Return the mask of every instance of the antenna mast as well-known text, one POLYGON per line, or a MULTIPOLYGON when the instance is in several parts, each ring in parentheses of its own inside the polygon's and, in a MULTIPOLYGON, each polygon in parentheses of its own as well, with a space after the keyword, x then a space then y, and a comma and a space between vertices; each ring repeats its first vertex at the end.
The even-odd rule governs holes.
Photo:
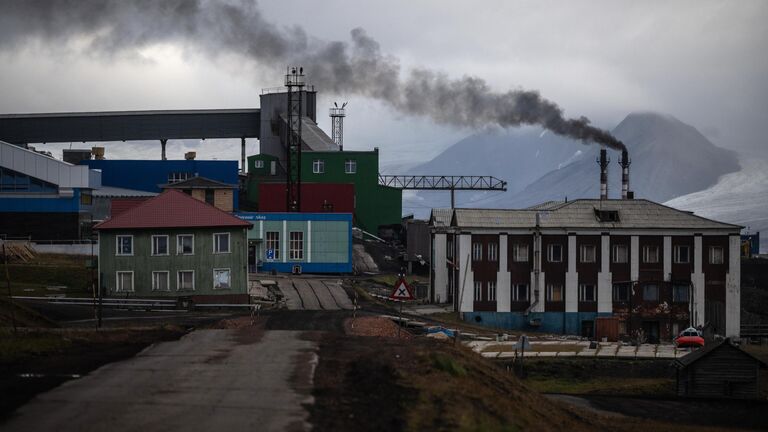
POLYGON ((343 120, 346 115, 345 112, 345 108, 348 102, 344 102, 341 107, 338 107, 338 104, 334 102, 334 107, 330 108, 329 112, 332 122, 332 139, 334 143, 338 146, 340 151, 343 151, 343 120))

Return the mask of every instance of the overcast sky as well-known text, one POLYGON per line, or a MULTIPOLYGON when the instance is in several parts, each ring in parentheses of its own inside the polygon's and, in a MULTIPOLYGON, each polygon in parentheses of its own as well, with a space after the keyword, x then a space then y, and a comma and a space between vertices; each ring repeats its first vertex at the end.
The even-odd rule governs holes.
MULTIPOLYGON (((361 27, 380 44, 382 53, 398 58, 402 75, 413 68, 428 68, 455 78, 474 76, 484 79, 492 89, 501 92, 519 88, 537 91, 562 107, 568 117, 588 116, 598 127, 611 129, 631 111, 657 111, 671 114, 696 127, 719 146, 767 153, 768 99, 768 1, 678 1, 672 2, 600 1, 484 1, 480 2, 391 0, 384 2, 279 0, 258 3, 264 17, 283 30, 300 26, 312 40, 349 41, 351 29, 361 27)), ((75 111, 257 107, 261 88, 279 86, 284 78, 272 72, 276 65, 262 65, 231 55, 212 58, 207 51, 188 44, 163 43, 138 46, 131 55, 103 56, 71 43, 66 50, 52 41, 21 40, 0 48, 0 113, 75 111)), ((355 94, 334 94, 319 88, 321 115, 333 100, 350 101, 345 128, 345 149, 380 148, 387 172, 397 172, 397 161, 425 160, 474 131, 400 113, 384 103, 355 94)), ((239 148, 227 142, 170 144, 170 157, 180 158, 186 150, 195 149, 202 158, 239 159, 239 148)), ((113 158, 134 156, 159 157, 159 145, 150 148, 109 145, 107 154, 113 158)), ((317 121, 328 132, 330 120, 323 114, 317 121)), ((0 12, 15 1, 0 0, 0 12)), ((256 153, 257 141, 248 145, 249 153, 256 153)), ((60 146, 47 145, 60 158, 60 146)))

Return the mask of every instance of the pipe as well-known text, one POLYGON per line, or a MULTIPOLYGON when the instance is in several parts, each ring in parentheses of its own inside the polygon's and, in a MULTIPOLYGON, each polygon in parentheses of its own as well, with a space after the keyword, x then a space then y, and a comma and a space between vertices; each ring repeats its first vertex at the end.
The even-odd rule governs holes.
POLYGON ((622 199, 629 199, 629 168, 631 161, 629 158, 627 150, 622 150, 621 157, 619 163, 622 168, 622 199))
POLYGON ((608 198, 607 174, 607 170, 609 161, 607 157, 607 151, 604 147, 600 151, 600 156, 598 162, 600 169, 600 200, 607 200, 608 198))

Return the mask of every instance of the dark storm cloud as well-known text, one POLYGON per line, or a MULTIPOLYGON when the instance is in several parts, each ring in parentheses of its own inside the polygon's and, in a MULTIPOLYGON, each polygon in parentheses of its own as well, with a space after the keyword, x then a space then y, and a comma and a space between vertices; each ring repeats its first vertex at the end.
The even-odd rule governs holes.
POLYGON ((30 43, 41 43, 52 49, 85 45, 85 51, 102 56, 124 55, 157 43, 180 44, 189 50, 202 51, 213 59, 222 54, 243 56, 264 67, 278 71, 288 64, 303 65, 313 83, 323 90, 357 94, 381 100, 403 113, 427 116, 439 123, 475 127, 494 123, 504 127, 531 124, 540 125, 558 134, 619 149, 625 147, 608 132, 591 126, 588 118, 567 119, 558 105, 542 97, 535 91, 515 89, 502 93, 492 91, 485 81, 476 77, 453 79, 434 71, 419 68, 402 75, 398 59, 382 53, 379 44, 360 28, 352 29, 349 42, 313 40, 299 27, 280 28, 265 19, 254 1, 157 0, 0 0, 0 49, 8 50, 30 43))

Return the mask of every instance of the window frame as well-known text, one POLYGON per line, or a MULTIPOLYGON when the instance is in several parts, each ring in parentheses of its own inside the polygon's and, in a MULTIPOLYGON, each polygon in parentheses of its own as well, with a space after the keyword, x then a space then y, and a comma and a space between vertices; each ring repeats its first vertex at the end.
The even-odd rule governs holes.
POLYGON ((512 283, 511 301, 518 302, 530 302, 530 284, 524 283, 517 283, 513 284, 512 283), (519 293, 520 295, 520 288, 525 287, 525 298, 520 298, 519 293))
POLYGON ((563 245, 559 243, 550 243, 547 247, 547 262, 552 263, 562 263, 563 261, 563 245), (558 247, 560 252, 559 253, 559 260, 553 260, 554 252, 554 247, 558 247))
POLYGON ((597 246, 593 244, 583 244, 579 246, 579 262, 584 263, 597 263, 597 246), (589 249, 591 249, 592 255, 591 260, 586 260, 585 257, 589 249))
POLYGON ((614 283, 612 286, 613 291, 612 302, 629 302, 631 295, 631 285, 627 283, 614 283), (621 288, 625 288, 626 290, 625 296, 622 299, 618 294, 621 288))
POLYGON ((487 244, 487 260, 491 262, 497 262, 499 258, 498 255, 499 245, 496 243, 491 242, 487 244))
POLYGON ((116 276, 115 285, 115 292, 135 292, 135 278, 134 271, 121 270, 115 272, 116 276), (121 282, 120 275, 123 274, 131 274, 131 286, 129 290, 121 289, 121 282))
POLYGON ((228 290, 232 289, 232 275, 231 268, 214 268, 212 273, 213 275, 213 285, 212 290, 228 290), (227 287, 217 287, 217 277, 216 279, 217 272, 225 272, 225 270, 228 274, 227 287))
POLYGON ((612 245, 611 250, 611 262, 615 264, 625 264, 629 262, 629 248, 627 244, 622 243, 620 244, 616 244, 612 245), (618 253, 621 248, 624 252, 623 256, 623 260, 619 260, 618 253))
POLYGON ((513 243, 512 252, 512 262, 529 262, 529 244, 525 243, 521 243, 513 243), (519 253, 524 250, 524 254, 519 253))
POLYGON ((725 263, 724 250, 723 246, 709 246, 709 257, 708 263, 712 265, 721 265, 725 263), (719 259, 716 263, 714 251, 719 251, 719 259))
POLYGON ((344 170, 345 174, 356 174, 357 172, 357 161, 354 159, 346 159, 345 161, 344 170))
POLYGON ((217 233, 213 233, 213 254, 232 254, 231 241, 231 233, 227 232, 221 232, 217 233), (217 239, 218 237, 223 235, 227 235, 227 250, 223 251, 217 250, 219 243, 217 239))
POLYGON ((644 264, 658 264, 660 261, 660 249, 658 245, 644 245, 642 249, 642 259, 644 264), (655 256, 655 260, 649 260, 651 253, 649 253, 654 250, 655 256))
POLYGON ((169 235, 151 235, 151 256, 170 256, 170 244, 169 235), (155 242, 157 238, 165 238, 166 242, 166 253, 156 253, 155 242))
POLYGON ((288 256, 288 261, 304 261, 304 231, 289 231, 288 256), (294 234, 300 234, 300 240, 293 239, 294 234), (297 249, 293 247, 296 243, 300 244, 300 248, 297 249), (295 254, 298 253, 298 256, 295 254))
POLYGON ((265 167, 264 160, 258 159, 256 160, 254 160, 254 169, 262 169, 265 167))
POLYGON ((176 291, 195 291, 195 270, 191 269, 186 269, 177 271, 176 286, 176 291), (181 274, 183 273, 191 273, 192 275, 192 285, 191 289, 186 288, 182 288, 180 287, 181 283, 181 274))
POLYGON ((478 262, 483 261, 483 243, 481 242, 472 242, 472 261, 474 262, 478 262))
POLYGON ((660 288, 658 284, 654 284, 648 283, 650 284, 645 284, 643 285, 642 294, 642 301, 645 302, 659 302, 660 294, 660 288), (652 286, 655 290, 655 299, 649 299, 647 295, 647 294, 652 286))
POLYGON ((486 283, 487 301, 496 301, 496 281, 489 281, 486 283))
POLYGON ((324 159, 314 159, 312 162, 312 170, 313 174, 324 174, 325 172, 325 163, 324 159))
POLYGON ((272 249, 275 251, 273 261, 280 261, 280 231, 265 231, 265 254, 268 249, 272 249), (277 247, 273 248, 269 247, 271 242, 275 242, 277 247), (270 234, 275 234, 276 238, 274 239, 270 239, 270 234))
POLYGON ((690 264, 690 249, 691 249, 689 245, 675 245, 673 249, 673 262, 676 264, 690 264), (686 256, 685 262, 680 259, 680 253, 683 248, 687 251, 686 256))
POLYGON ((134 235, 121 234, 115 236, 116 242, 116 247, 115 256, 134 256, 134 235), (120 238, 130 238, 130 253, 121 253, 120 248, 120 238))
POLYGON ((483 300, 482 299, 482 295, 483 283, 480 281, 474 281, 474 301, 478 302, 483 300))
POLYGON ((690 285, 682 284, 672 284, 672 303, 690 303, 690 285), (685 289, 685 297, 681 300, 679 295, 676 295, 680 289, 685 289))
POLYGON ((547 292, 546 293, 546 302, 559 303, 564 301, 564 291, 563 284, 555 284, 551 283, 546 285, 547 292), (555 292, 555 288, 560 288, 558 289, 560 296, 560 300, 553 300, 553 293, 555 292))
POLYGON ((170 283, 169 277, 171 272, 167 270, 161 270, 159 271, 152 271, 151 291, 166 292, 171 292, 170 283), (161 289, 157 288, 155 276, 164 273, 165 275, 166 290, 161 289))
POLYGON ((176 255, 180 255, 193 256, 195 253, 195 234, 176 234, 177 240, 176 244, 177 246, 176 255), (180 243, 182 237, 191 237, 192 240, 191 251, 192 252, 186 253, 183 251, 183 247, 180 243))
POLYGON ((216 191, 215 189, 207 188, 208 189, 204 189, 204 202, 210 205, 215 206, 216 191))
POLYGON ((579 283, 578 301, 585 303, 593 303, 597 301, 597 288, 596 284, 588 283, 579 283), (591 292, 592 299, 588 299, 586 295, 588 291, 591 292), (587 289, 589 286, 591 289, 587 289))

